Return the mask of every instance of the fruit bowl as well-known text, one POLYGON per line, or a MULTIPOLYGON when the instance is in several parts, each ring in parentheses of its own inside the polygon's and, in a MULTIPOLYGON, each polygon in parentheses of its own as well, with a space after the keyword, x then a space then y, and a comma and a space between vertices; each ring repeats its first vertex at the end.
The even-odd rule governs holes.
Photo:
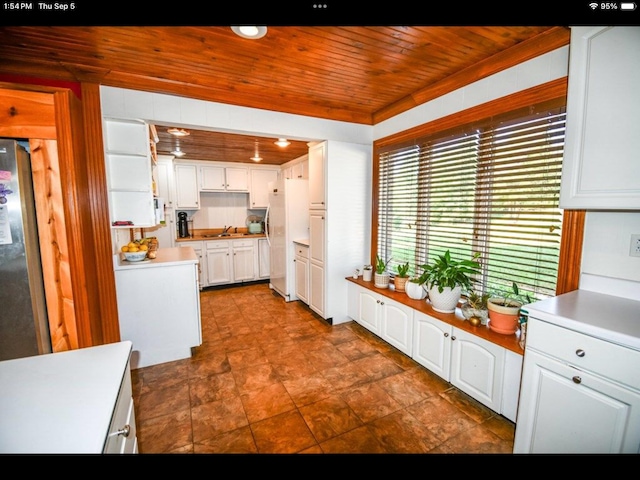
POLYGON ((147 254, 147 251, 138 251, 136 252, 122 252, 126 260, 132 262, 136 262, 141 261, 145 259, 147 254))

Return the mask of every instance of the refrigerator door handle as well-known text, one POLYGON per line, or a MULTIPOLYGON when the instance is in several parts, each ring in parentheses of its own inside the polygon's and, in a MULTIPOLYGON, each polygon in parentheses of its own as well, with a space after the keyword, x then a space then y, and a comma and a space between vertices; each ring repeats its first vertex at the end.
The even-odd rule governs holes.
POLYGON ((271 246, 269 235, 269 220, 270 204, 268 204, 265 215, 265 235, 269 246, 271 246))

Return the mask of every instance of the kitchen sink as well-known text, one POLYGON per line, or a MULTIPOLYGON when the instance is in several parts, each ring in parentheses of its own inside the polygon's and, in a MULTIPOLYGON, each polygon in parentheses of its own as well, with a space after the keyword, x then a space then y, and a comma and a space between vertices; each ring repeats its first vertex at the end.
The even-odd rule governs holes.
POLYGON ((203 238, 211 238, 230 237, 242 237, 247 235, 249 234, 243 233, 222 233, 218 234, 214 234, 202 235, 203 238))

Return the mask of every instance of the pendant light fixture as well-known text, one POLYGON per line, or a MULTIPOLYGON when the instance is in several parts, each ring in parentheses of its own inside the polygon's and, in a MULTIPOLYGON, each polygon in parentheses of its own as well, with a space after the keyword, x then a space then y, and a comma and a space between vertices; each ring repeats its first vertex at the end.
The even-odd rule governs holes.
POLYGON ((256 140, 255 143, 255 147, 254 156, 249 159, 253 160, 255 162, 260 162, 262 159, 262 157, 260 157, 258 149, 258 140, 256 140))
POLYGON ((174 149, 171 153, 175 156, 177 157, 181 157, 185 155, 185 152, 182 151, 180 145, 179 141, 176 141, 176 145, 174 149))
POLYGON ((283 148, 289 145, 290 145, 290 143, 287 139, 283 138, 279 138, 274 144, 278 146, 283 148))

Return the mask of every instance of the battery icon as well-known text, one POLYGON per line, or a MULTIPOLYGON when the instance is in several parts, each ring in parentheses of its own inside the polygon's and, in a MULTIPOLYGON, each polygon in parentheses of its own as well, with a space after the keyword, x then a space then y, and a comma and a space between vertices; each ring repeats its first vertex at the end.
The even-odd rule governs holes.
POLYGON ((632 2, 622 2, 620 5, 620 9, 623 10, 625 10, 632 11, 636 9, 636 4, 632 2))

